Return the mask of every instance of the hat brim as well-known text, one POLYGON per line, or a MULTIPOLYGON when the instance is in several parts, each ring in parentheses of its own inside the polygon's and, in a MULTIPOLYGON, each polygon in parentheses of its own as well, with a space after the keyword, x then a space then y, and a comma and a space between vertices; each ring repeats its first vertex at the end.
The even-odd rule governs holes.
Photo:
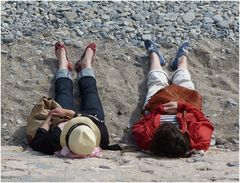
POLYGON ((66 146, 66 142, 65 139, 66 135, 68 132, 68 131, 74 124, 81 123, 88 125, 92 130, 96 137, 96 146, 98 147, 100 143, 101 138, 101 134, 99 129, 93 121, 87 117, 76 117, 68 121, 67 122, 64 127, 61 133, 60 138, 60 143, 62 147, 66 146))

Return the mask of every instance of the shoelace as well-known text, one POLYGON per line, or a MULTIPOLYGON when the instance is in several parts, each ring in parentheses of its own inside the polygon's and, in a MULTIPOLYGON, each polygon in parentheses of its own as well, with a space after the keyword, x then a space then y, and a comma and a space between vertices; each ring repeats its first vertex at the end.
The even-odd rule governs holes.
POLYGON ((183 52, 185 52, 185 54, 188 54, 188 49, 182 48, 183 52))

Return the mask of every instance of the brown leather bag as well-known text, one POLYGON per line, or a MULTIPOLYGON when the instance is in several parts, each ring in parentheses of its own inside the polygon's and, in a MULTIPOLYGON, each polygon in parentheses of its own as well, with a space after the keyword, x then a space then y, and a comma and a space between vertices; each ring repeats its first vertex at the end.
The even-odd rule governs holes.
POLYGON ((200 110, 202 110, 202 97, 197 91, 186 88, 175 84, 172 84, 160 90, 152 96, 145 107, 144 111, 145 110, 150 110, 150 111, 158 104, 163 104, 172 101, 180 101, 187 102, 191 104, 200 110))
MULTIPOLYGON (((57 108, 62 108, 57 102, 50 98, 42 97, 35 105, 32 110, 27 120, 26 132, 28 143, 32 143, 31 142, 34 137, 37 130, 41 125, 47 118, 47 116, 50 110, 57 108)), ((52 125, 55 126, 59 124, 61 122, 65 120, 62 118, 57 117, 53 117, 51 121, 52 121, 52 125)))

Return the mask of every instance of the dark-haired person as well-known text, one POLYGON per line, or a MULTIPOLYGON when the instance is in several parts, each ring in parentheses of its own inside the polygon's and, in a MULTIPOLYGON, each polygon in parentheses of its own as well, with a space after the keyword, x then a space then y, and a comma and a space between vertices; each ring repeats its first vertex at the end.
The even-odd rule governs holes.
MULTIPOLYGON (((132 126, 132 132, 136 142, 140 149, 145 150, 149 150, 154 154, 158 156, 177 157, 185 157, 190 150, 202 150, 206 151, 210 147, 211 138, 214 128, 212 124, 204 115, 201 110, 185 100, 180 100, 174 101, 171 100, 165 103, 159 103, 149 111, 145 111, 140 119, 132 126)), ((194 90, 194 84, 192 83, 190 74, 187 67, 187 59, 189 42, 185 41, 179 48, 175 57, 170 64, 170 67, 175 71, 170 79, 165 71, 163 71, 162 67, 166 62, 161 52, 157 48, 154 42, 150 40, 145 40, 144 44, 149 55, 150 65, 150 70, 148 74, 148 91, 144 105, 144 109, 149 102, 160 90, 170 86, 169 83, 171 83, 178 87, 183 87, 188 90, 194 90)))

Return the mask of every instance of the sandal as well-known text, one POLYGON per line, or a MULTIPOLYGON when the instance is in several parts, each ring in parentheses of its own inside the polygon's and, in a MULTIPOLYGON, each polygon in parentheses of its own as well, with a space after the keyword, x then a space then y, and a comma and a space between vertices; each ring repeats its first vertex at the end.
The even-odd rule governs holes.
POLYGON ((160 65, 162 66, 166 64, 166 61, 164 57, 163 56, 163 55, 158 49, 153 41, 147 39, 147 40, 144 41, 144 44, 146 49, 149 54, 153 52, 155 52, 158 56, 160 61, 160 65))
POLYGON ((86 47, 84 52, 80 59, 80 61, 79 59, 75 66, 75 69, 78 73, 81 69, 81 66, 79 62, 84 58, 85 54, 87 49, 90 48, 93 50, 93 58, 96 52, 96 44, 94 43, 92 43, 90 44, 86 47))
POLYGON ((68 60, 67 51, 65 47, 64 43, 62 43, 58 41, 57 43, 56 41, 55 48, 55 53, 56 55, 56 50, 63 48, 64 48, 66 55, 66 56, 68 63, 68 67, 67 65, 68 69, 68 70, 72 71, 73 67, 73 64, 68 60))
POLYGON ((188 51, 189 43, 188 41, 184 41, 179 48, 175 57, 172 61, 170 65, 171 69, 175 71, 177 69, 178 65, 178 61, 179 57, 183 56, 183 55, 187 56, 188 55, 188 51))

